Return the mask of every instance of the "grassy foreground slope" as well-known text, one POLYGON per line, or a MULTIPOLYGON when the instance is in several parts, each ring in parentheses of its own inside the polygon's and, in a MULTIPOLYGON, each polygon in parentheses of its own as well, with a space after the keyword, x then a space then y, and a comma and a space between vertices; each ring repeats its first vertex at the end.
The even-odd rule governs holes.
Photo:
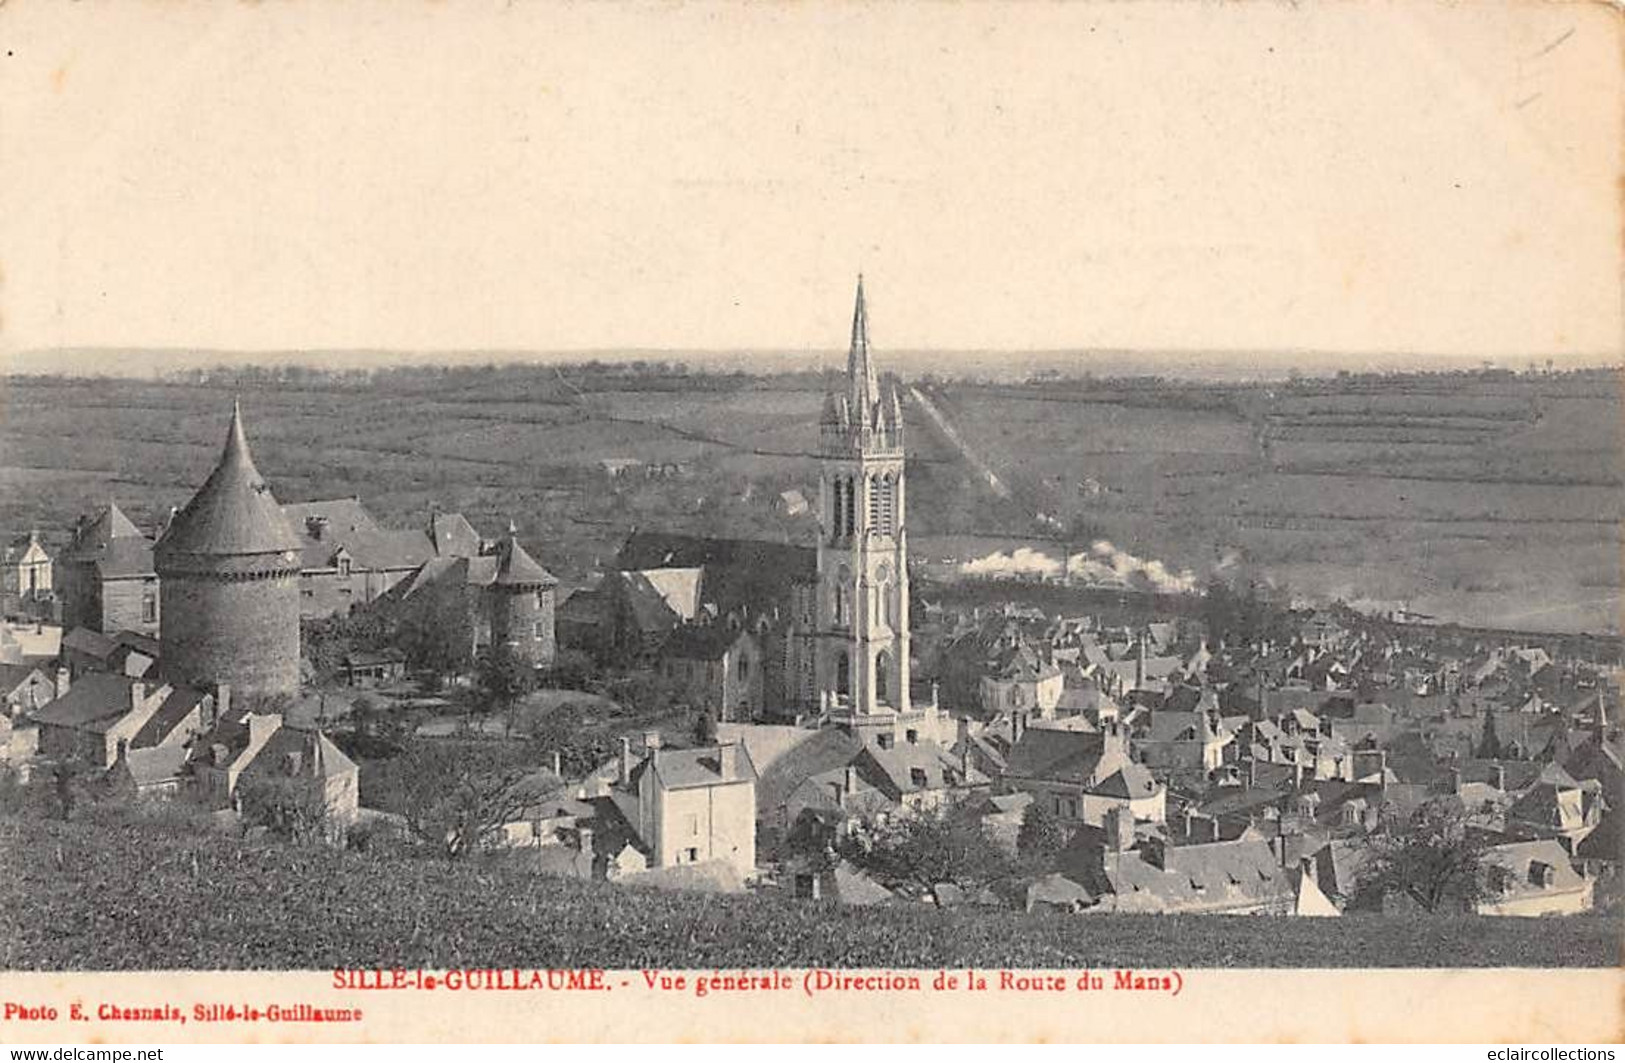
POLYGON ((1185 967, 1608 966, 1619 963, 1617 925, 1604 917, 1554 919, 1051 916, 941 911, 914 906, 848 909, 766 898, 647 892, 545 878, 508 868, 371 858, 335 852, 251 844, 224 837, 181 836, 149 826, 92 826, 0 818, 0 969, 326 969, 340 966, 702 968, 801 966, 913 968, 962 967, 1185 967))

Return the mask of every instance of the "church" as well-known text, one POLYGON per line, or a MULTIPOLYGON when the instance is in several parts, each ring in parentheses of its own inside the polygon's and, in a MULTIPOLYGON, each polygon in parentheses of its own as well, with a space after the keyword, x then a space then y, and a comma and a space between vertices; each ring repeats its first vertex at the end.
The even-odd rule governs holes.
POLYGON ((813 668, 820 720, 876 736, 909 729, 935 736, 939 717, 934 693, 915 706, 910 682, 910 633, 906 511, 905 434, 901 395, 894 381, 883 386, 870 348, 867 309, 861 275, 858 282, 845 378, 826 394, 820 425, 820 528, 817 550, 813 668))

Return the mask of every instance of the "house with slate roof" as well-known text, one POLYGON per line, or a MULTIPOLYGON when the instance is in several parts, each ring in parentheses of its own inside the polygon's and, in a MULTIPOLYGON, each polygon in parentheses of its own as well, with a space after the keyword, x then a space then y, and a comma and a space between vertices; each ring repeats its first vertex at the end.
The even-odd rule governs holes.
POLYGON ((1337 914, 1312 877, 1295 866, 1288 869, 1267 840, 1251 832, 1233 840, 1174 846, 1158 836, 1137 837, 1125 812, 1113 811, 1102 830, 1085 829, 1076 834, 1059 859, 1059 871, 1082 888, 1095 902, 1077 907, 1088 913, 1209 914, 1337 914))
POLYGON ((701 865, 725 866, 733 880, 754 877, 756 861, 756 797, 757 771, 743 742, 683 749, 665 748, 658 732, 646 733, 641 753, 634 753, 630 738, 621 739, 619 755, 590 774, 579 786, 576 796, 595 808, 582 849, 592 846, 596 866, 608 877, 624 874, 701 865))
POLYGON ((1145 766, 1132 759, 1127 728, 1113 720, 1100 731, 1083 731, 1017 723, 1018 735, 1008 753, 1006 767, 996 786, 1002 792, 1027 792, 1063 819, 1098 827, 1111 811, 1121 809, 1136 820, 1161 823, 1166 817, 1166 789, 1145 766))
POLYGON ((288 787, 307 796, 325 811, 329 827, 336 833, 357 821, 359 806, 359 767, 320 731, 288 726, 280 715, 249 713, 229 713, 193 742, 187 760, 196 799, 214 810, 241 809, 246 786, 288 787))
POLYGON ((345 614, 374 601, 433 557, 475 556, 480 552, 481 541, 459 514, 432 514, 428 530, 386 528, 378 523, 357 497, 286 504, 281 508, 301 542, 300 614, 303 619, 345 614))
POLYGON ((156 636, 160 627, 160 581, 155 568, 152 541, 111 501, 93 517, 81 517, 72 540, 57 560, 53 576, 56 592, 62 603, 64 629, 83 627, 108 634, 125 629, 156 636))
POLYGON ((1490 847, 1484 855, 1484 863, 1489 872, 1488 895, 1477 904, 1477 912, 1482 915, 1527 916, 1577 913, 1589 910, 1593 904, 1594 882, 1581 875, 1572 862, 1569 852, 1555 839, 1507 843, 1490 847))
POLYGON ((109 769, 128 752, 139 752, 158 748, 181 749, 213 722, 216 706, 222 696, 229 702, 229 688, 212 694, 196 688, 141 680, 118 675, 94 673, 75 681, 67 691, 32 714, 39 729, 39 752, 46 757, 79 759, 97 769, 109 769))

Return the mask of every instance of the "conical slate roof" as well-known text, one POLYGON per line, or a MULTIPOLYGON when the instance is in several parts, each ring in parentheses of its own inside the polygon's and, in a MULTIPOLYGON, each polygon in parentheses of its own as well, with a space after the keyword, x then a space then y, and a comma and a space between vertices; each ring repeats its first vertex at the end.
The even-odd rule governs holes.
POLYGON ((557 580, 529 555, 518 541, 516 528, 510 524, 508 533, 499 547, 497 571, 493 583, 497 585, 520 586, 552 586, 557 580))
POLYGON ((866 306, 862 275, 858 276, 848 366, 848 380, 851 391, 850 401, 852 415, 865 425, 874 423, 875 408, 880 399, 880 389, 876 369, 870 354, 866 306))
POLYGON ((184 508, 174 515, 157 547, 157 553, 217 556, 280 553, 300 550, 302 544, 254 464, 243 430, 240 410, 234 402, 232 421, 220 460, 206 481, 184 508))

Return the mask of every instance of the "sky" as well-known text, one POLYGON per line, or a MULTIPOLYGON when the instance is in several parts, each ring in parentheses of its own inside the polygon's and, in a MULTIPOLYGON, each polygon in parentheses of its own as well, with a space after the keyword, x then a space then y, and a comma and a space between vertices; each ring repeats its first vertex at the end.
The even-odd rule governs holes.
POLYGON ((413 350, 810 349, 844 344, 855 273, 864 271, 876 348, 1283 350, 1597 362, 1621 353, 1621 21, 1600 4, 1256 3, 552 3, 59 4, 11 0, 0 20, 0 353, 54 347, 413 350))

